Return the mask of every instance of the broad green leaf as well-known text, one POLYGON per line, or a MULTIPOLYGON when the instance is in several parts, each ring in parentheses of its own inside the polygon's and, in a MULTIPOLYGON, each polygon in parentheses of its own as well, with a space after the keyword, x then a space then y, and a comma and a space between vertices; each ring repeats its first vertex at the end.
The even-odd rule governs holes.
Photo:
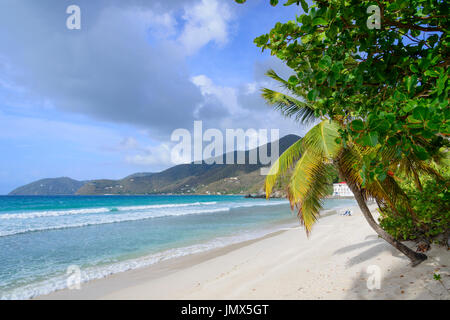
POLYGON ((331 57, 327 55, 325 55, 319 62, 319 67, 323 68, 321 69, 326 69, 330 67, 332 62, 331 57))
POLYGON ((415 73, 418 73, 419 71, 416 65, 412 64, 410 66, 410 70, 415 73))
POLYGON ((288 0, 284 5, 284 6, 288 6, 293 4, 298 3, 299 0, 288 0))
POLYGON ((429 119, 429 113, 427 109, 428 108, 422 107, 418 107, 414 109, 412 114, 413 118, 424 122, 425 121, 428 119, 429 119))
POLYGON ((414 76, 410 76, 405 79, 405 82, 408 93, 412 93, 415 86, 417 82, 417 78, 414 74, 414 76))
POLYGON ((309 101, 315 101, 318 94, 318 91, 316 89, 312 89, 314 90, 309 91, 307 96, 309 101))
POLYGON ((308 11, 308 5, 305 0, 300 0, 301 6, 304 12, 307 13, 308 11))
POLYGON ((354 131, 361 131, 365 129, 364 124, 362 120, 358 119, 351 121, 351 129, 354 131))
POLYGON ((323 25, 327 25, 328 23, 324 18, 320 17, 315 17, 317 18, 314 18, 312 25, 314 26, 323 25))
POLYGON ((303 15, 302 22, 303 25, 311 25, 312 21, 310 16, 306 15, 303 15))
POLYGON ((445 84, 447 80, 447 76, 445 74, 441 74, 437 81, 437 89, 439 96, 442 93, 445 87, 445 84))
POLYGON ((414 153, 420 160, 427 160, 429 157, 428 153, 423 147, 415 145, 413 145, 414 153))
POLYGON ((290 77, 289 78, 288 80, 289 84, 293 85, 297 85, 298 83, 298 78, 294 75, 290 77))
POLYGON ((369 132, 363 136, 362 140, 365 146, 375 147, 378 143, 378 133, 376 132, 369 132))

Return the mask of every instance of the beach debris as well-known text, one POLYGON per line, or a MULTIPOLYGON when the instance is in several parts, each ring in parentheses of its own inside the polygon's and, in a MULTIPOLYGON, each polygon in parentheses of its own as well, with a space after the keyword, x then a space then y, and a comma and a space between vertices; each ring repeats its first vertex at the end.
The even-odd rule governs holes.
POLYGON ((425 252, 429 250, 430 248, 430 247, 429 243, 425 242, 419 242, 417 246, 417 250, 415 251, 420 252, 425 252))

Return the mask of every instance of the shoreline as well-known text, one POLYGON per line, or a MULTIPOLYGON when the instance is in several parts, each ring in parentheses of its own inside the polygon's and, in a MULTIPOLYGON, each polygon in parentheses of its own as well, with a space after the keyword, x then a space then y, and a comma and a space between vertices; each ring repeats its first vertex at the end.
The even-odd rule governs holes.
MULTIPOLYGON (((275 230, 269 231, 265 234, 252 239, 244 240, 237 242, 195 253, 191 253, 181 256, 169 258, 149 265, 123 271, 115 272, 103 277, 91 279, 81 284, 82 288, 86 286, 95 286, 96 282, 110 280, 114 281, 114 278, 123 274, 137 272, 144 269, 148 269, 149 279, 159 277, 157 276, 166 275, 178 270, 180 266, 184 266, 188 265, 197 264, 252 244, 259 241, 273 237, 292 229, 301 229, 297 221, 292 224, 285 221, 276 223, 275 230)), ((31 300, 38 299, 54 299, 58 299, 57 296, 63 292, 70 292, 78 296, 78 292, 66 288, 62 289, 58 289, 49 293, 35 296, 30 298, 31 300)), ((340 208, 333 208, 331 209, 325 209, 321 215, 321 219, 334 214, 338 214, 340 208)), ((85 295, 81 292, 81 296, 85 295)), ((95 293, 93 296, 97 296, 95 293)))
POLYGON ((205 299, 419 299, 450 299, 450 254, 442 248, 433 248, 428 253, 429 259, 415 268, 410 268, 408 260, 383 240, 378 238, 368 225, 357 207, 352 207, 353 216, 349 217, 338 216, 337 210, 331 210, 321 217, 310 238, 306 238, 304 230, 299 226, 270 233, 260 238, 249 240, 202 252, 167 260, 145 267, 118 273, 81 284, 81 290, 62 289, 33 299, 205 299), (377 266, 381 272, 381 290, 367 290, 368 266, 377 266), (442 279, 441 283, 432 279, 436 269, 441 275, 442 279))
POLYGON ((173 273, 184 269, 186 266, 199 264, 242 248, 262 240, 272 238, 288 230, 279 230, 257 238, 227 245, 223 247, 216 248, 201 252, 194 253, 161 261, 148 266, 129 270, 122 272, 114 273, 102 278, 90 280, 81 284, 81 290, 75 290, 65 289, 57 290, 48 294, 38 296, 31 298, 31 300, 66 299, 66 295, 72 299, 101 299, 102 295, 108 293, 108 290, 104 290, 106 286, 110 288, 116 286, 120 288, 125 288, 129 286, 137 285, 141 281, 150 281, 173 273), (122 283, 123 277, 127 277, 127 284, 122 283))
MULTIPOLYGON (((91 279, 81 283, 81 287, 90 286, 100 281, 110 280, 114 281, 114 278, 123 274, 137 272, 144 269, 148 269, 149 279, 159 277, 157 276, 168 274, 178 270, 180 266, 184 266, 188 265, 197 264, 252 244, 256 242, 276 236, 292 229, 301 229, 297 220, 291 224, 286 221, 276 222, 271 231, 265 230, 268 232, 254 238, 224 245, 224 246, 212 248, 207 250, 170 258, 153 263, 149 265, 139 267, 132 269, 112 273, 102 277, 91 279)), ((39 299, 53 299, 54 294, 56 296, 63 292, 70 292, 74 294, 78 297, 78 291, 71 290, 63 288, 44 294, 31 297, 30 300, 39 299)), ((337 214, 341 208, 337 207, 338 208, 324 209, 321 214, 322 219, 331 215, 337 214)), ((95 300, 98 294, 93 294, 95 300)), ((81 292, 81 297, 85 294, 81 292)), ((349 207, 353 210, 355 208, 349 207)))

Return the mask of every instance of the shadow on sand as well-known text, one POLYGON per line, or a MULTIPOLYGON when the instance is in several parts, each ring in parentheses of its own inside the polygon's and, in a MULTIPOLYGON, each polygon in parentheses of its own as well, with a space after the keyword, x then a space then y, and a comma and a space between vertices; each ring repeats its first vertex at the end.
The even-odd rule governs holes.
POLYGON ((339 249, 333 254, 348 254, 350 257, 346 264, 347 269, 361 264, 361 269, 348 289, 345 299, 446 299, 450 299, 450 268, 442 257, 448 258, 449 254, 437 248, 426 253, 430 258, 418 266, 413 268, 409 263, 409 259, 393 247, 375 235, 367 236, 365 241, 339 249), (392 256, 402 260, 396 262, 393 267, 384 266, 380 265, 380 288, 368 290, 368 280, 371 275, 367 271, 368 263, 371 259, 370 265, 376 265, 377 257, 386 252, 390 252, 392 256), (440 273, 442 280, 438 281, 433 278, 434 273, 440 273), (354 255, 351 252, 362 248, 367 248, 367 249, 354 255))
POLYGON ((334 252, 334 254, 347 254, 352 252, 352 251, 366 247, 368 247, 366 250, 355 255, 350 258, 346 265, 349 268, 365 262, 373 258, 378 256, 384 252, 391 252, 392 256, 404 259, 407 261, 409 260, 404 256, 396 249, 375 235, 370 235, 365 238, 365 241, 355 244, 344 247, 334 252))

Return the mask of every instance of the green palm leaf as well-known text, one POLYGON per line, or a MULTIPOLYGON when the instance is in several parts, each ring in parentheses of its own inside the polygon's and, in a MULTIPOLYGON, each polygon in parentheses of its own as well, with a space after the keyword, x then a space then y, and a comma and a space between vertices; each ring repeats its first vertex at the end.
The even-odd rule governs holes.
POLYGON ((281 87, 295 95, 296 97, 266 88, 262 90, 262 95, 268 104, 272 105, 286 117, 291 117, 302 123, 313 123, 317 118, 315 114, 315 110, 312 104, 304 102, 306 100, 307 92, 299 85, 294 86, 276 74, 275 70, 270 70, 265 74, 281 84, 281 87))
POLYGON ((288 188, 288 197, 292 208, 297 208, 300 221, 305 227, 307 234, 311 232, 313 225, 319 217, 319 213, 322 207, 322 200, 327 194, 328 190, 327 186, 330 181, 330 174, 323 157, 316 153, 306 150, 296 165, 291 177, 288 188))
POLYGON ((312 128, 304 137, 302 141, 305 149, 309 150, 318 154, 327 159, 332 159, 336 157, 341 149, 341 145, 336 142, 336 138, 339 138, 338 125, 334 121, 324 120, 312 128))
POLYGON ((295 163, 301 156, 302 144, 300 139, 289 147, 275 162, 270 169, 265 181, 265 186, 266 198, 269 198, 272 191, 273 187, 280 176, 284 174, 291 168, 292 168, 295 163))
POLYGON ((308 91, 304 89, 301 85, 295 85, 295 86, 291 84, 287 81, 279 76, 278 75, 273 69, 268 70, 265 75, 280 83, 281 87, 289 91, 299 97, 301 97, 306 98, 308 91))
POLYGON ((297 121, 307 124, 312 122, 316 120, 315 111, 309 104, 301 101, 288 95, 269 89, 265 88, 262 91, 262 95, 268 104, 272 105, 285 116, 294 118, 297 121))

